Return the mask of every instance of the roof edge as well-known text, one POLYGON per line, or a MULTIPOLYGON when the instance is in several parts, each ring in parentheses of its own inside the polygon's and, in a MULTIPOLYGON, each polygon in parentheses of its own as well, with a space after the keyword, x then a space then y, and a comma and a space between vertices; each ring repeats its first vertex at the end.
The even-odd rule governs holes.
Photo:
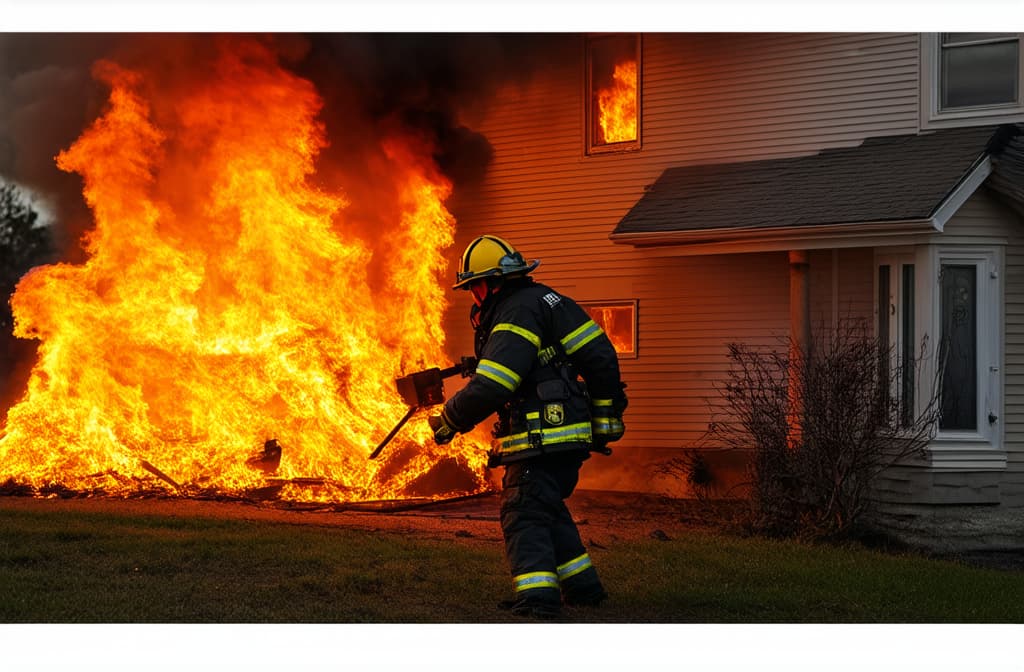
POLYGON ((991 174, 993 169, 993 165, 989 154, 983 154, 970 170, 960 180, 932 212, 932 216, 938 224, 940 232, 948 221, 991 174))
POLYGON ((689 256, 717 254, 828 248, 833 247, 856 247, 904 244, 910 238, 942 232, 942 224, 934 217, 923 219, 860 223, 841 223, 817 226, 754 228, 735 229, 731 228, 610 234, 609 238, 613 243, 633 246, 637 248, 672 248, 673 254, 689 256))

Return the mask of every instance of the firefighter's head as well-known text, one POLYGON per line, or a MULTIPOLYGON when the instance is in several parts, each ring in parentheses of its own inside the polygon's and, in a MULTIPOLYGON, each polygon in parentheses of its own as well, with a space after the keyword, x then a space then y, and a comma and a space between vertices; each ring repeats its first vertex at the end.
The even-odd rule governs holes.
POLYGON ((512 277, 519 277, 527 274, 536 268, 540 263, 538 259, 527 263, 522 256, 510 243, 496 236, 484 235, 473 240, 467 247, 462 257, 454 289, 467 289, 471 291, 478 306, 505 279, 512 277))

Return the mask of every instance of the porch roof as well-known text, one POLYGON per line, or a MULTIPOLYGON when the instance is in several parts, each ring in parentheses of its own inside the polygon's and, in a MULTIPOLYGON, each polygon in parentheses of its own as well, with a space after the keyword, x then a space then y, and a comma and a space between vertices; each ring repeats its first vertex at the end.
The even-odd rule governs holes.
POLYGON ((735 163, 692 165, 666 169, 618 224, 610 237, 615 242, 644 245, 694 242, 721 234, 735 239, 749 232, 753 237, 767 231, 786 232, 840 230, 868 225, 894 227, 932 221, 957 192, 973 192, 986 176, 991 187, 1014 201, 1024 202, 1024 136, 1021 123, 1005 125, 946 129, 928 133, 870 138, 855 147, 830 149, 808 156, 735 163))

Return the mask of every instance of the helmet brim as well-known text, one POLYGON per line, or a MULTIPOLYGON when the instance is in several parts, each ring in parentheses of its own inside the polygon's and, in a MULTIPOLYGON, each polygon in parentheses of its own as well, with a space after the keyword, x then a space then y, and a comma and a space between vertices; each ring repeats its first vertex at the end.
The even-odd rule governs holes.
POLYGON ((503 274, 499 269, 492 269, 486 272, 472 275, 461 280, 452 286, 452 289, 456 289, 467 290, 469 284, 476 280, 491 277, 515 277, 527 274, 531 272, 540 264, 540 260, 533 260, 522 269, 503 274))

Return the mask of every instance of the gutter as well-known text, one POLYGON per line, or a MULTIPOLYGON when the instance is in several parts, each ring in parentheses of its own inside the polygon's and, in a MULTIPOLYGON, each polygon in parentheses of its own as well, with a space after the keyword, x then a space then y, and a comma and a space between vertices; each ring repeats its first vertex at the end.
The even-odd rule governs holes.
POLYGON ((638 248, 667 248, 662 251, 673 256, 689 256, 790 250, 795 249, 822 249, 900 245, 908 244, 914 239, 942 232, 942 226, 935 217, 922 219, 864 223, 847 223, 794 227, 755 227, 613 234, 608 237, 613 243, 633 245, 638 248))

